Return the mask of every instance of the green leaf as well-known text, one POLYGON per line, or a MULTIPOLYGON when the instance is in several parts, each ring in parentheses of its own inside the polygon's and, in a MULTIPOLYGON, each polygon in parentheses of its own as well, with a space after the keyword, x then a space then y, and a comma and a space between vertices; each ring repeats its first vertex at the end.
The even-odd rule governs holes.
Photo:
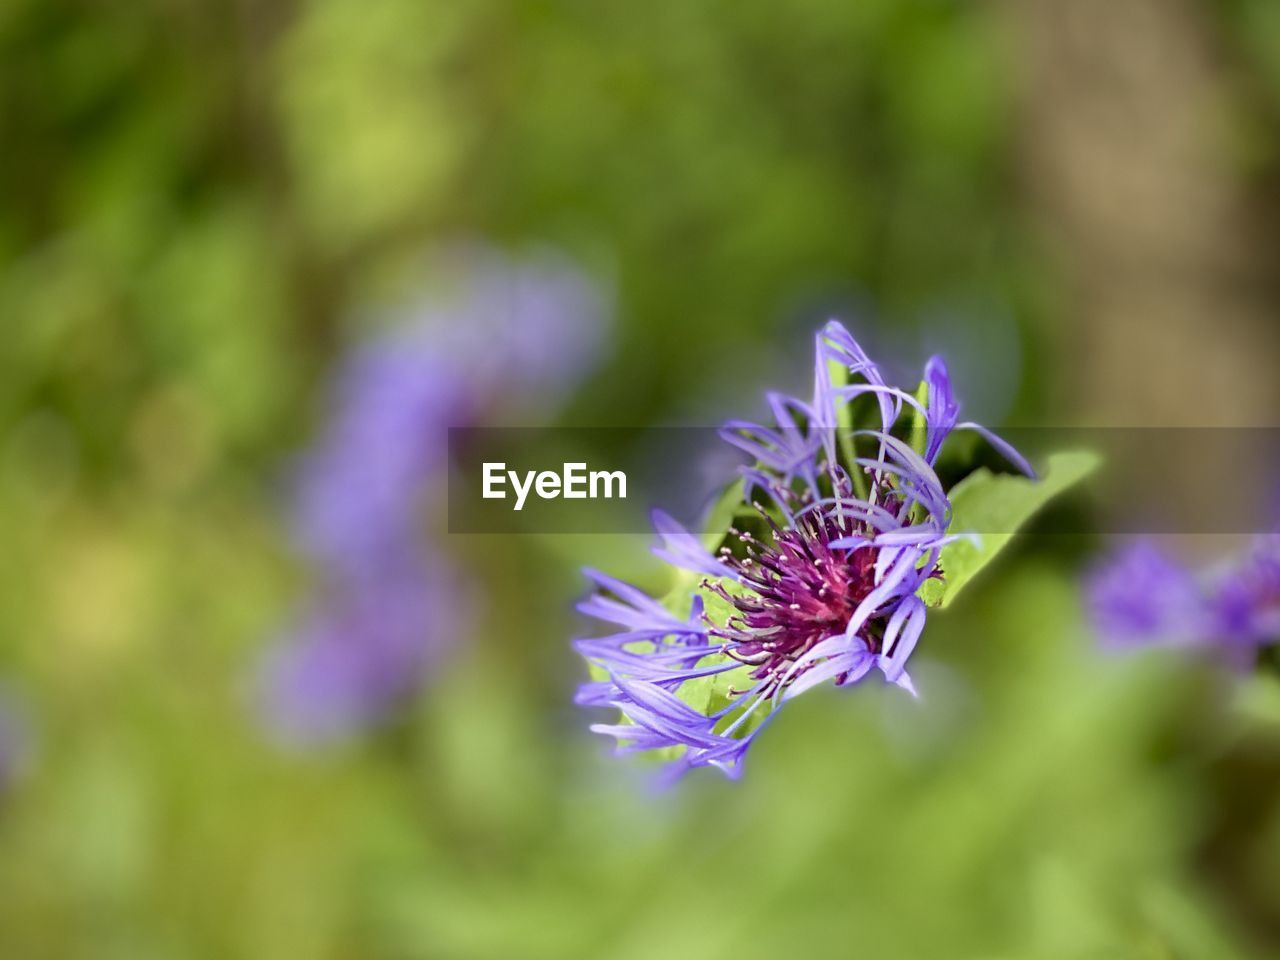
POLYGON ((1042 478, 1034 481, 1026 477, 992 473, 985 468, 976 471, 955 486, 950 493, 953 510, 951 530, 955 532, 973 531, 981 537, 979 546, 964 539, 942 549, 940 561, 944 579, 927 581, 917 594, 930 606, 947 607, 966 585, 1011 542, 1017 529, 1027 522, 1042 506, 1093 472, 1101 462, 1098 455, 1089 451, 1070 451, 1051 454, 1042 478))
POLYGON ((915 394, 915 398, 920 404, 920 408, 910 408, 911 419, 910 442, 911 447, 923 457, 925 453, 927 438, 927 419, 924 412, 928 403, 928 381, 922 381, 919 385, 915 394))
MULTIPOLYGON (((869 494, 866 474, 855 466, 857 454, 853 439, 853 422, 852 407, 851 403, 839 403, 835 409, 837 439, 839 454, 848 468, 855 492, 859 497, 864 498, 869 494)), ((848 367, 837 361, 828 359, 827 370, 832 386, 836 388, 847 386, 850 381, 850 373, 848 367)))
MULTIPOLYGON (((920 404, 919 408, 909 407, 910 421, 910 428, 909 441, 912 449, 922 457, 925 457, 927 442, 927 430, 928 426, 926 414, 928 399, 928 381, 921 381, 914 396, 920 404)), ((923 519, 925 511, 923 505, 917 502, 911 507, 911 519, 913 523, 919 522, 923 519)))

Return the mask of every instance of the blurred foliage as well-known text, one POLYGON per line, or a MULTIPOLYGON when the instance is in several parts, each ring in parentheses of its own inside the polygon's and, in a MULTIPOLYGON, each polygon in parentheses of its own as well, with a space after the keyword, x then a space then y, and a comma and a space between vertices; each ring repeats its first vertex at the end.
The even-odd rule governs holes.
MULTIPOLYGON (((763 737, 739 786, 700 776, 663 796, 645 793, 641 768, 607 758, 567 699, 579 669, 567 648, 579 563, 652 577, 638 538, 450 542, 490 595, 484 629, 461 641, 449 671, 395 728, 324 757, 284 757, 265 747, 246 707, 247 665, 286 613, 306 575, 283 544, 279 477, 322 413, 326 374, 374 313, 412 284, 433 245, 475 235, 515 247, 550 241, 575 253, 617 288, 617 353, 575 401, 569 419, 636 425, 702 415, 729 391, 741 413, 764 385, 802 381, 810 331, 825 309, 874 303, 881 331, 914 330, 940 309, 961 316, 980 340, 1002 310, 1021 317, 1022 408, 1049 396, 1047 289, 1019 210, 1012 158, 1011 82, 1001 62, 998 10, 940 0, 622 4, 540 0, 133 4, 11 0, 0 9, 0 462, 0 670, 32 706, 35 759, 0 805, 0 955, 47 958, 611 958, 760 956, 1213 958, 1251 956, 1250 936, 1275 928, 1280 819, 1264 804, 1243 847, 1214 805, 1243 755, 1274 771, 1273 748, 1218 720, 1206 682, 1177 665, 1095 663, 1077 619, 1067 560, 1048 551, 1022 570, 1008 559, 928 629, 920 706, 875 690, 813 698, 763 737)), ((1278 104, 1273 4, 1224 5, 1223 35, 1237 38, 1242 85, 1278 104)), ((1274 156, 1280 139, 1260 128, 1258 157, 1274 156)))

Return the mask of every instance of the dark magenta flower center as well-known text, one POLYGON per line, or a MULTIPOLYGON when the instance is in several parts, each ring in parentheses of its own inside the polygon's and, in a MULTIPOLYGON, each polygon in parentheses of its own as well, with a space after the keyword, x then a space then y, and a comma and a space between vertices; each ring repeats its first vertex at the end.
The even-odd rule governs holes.
MULTIPOLYGON (((722 560, 738 574, 745 590, 732 592, 722 583, 706 581, 705 586, 735 609, 724 625, 708 621, 710 635, 726 640, 726 654, 754 668, 750 675, 755 680, 771 679, 775 686, 795 662, 821 641, 845 631, 856 608, 875 586, 874 569, 877 551, 869 546, 855 550, 831 547, 830 542, 850 536, 849 526, 826 514, 808 513, 791 528, 781 529, 771 523, 772 535, 766 543, 747 532, 731 531, 742 545, 742 556, 725 547, 721 551, 722 560)), ((879 652, 879 630, 867 629, 862 634, 872 653, 879 652)))

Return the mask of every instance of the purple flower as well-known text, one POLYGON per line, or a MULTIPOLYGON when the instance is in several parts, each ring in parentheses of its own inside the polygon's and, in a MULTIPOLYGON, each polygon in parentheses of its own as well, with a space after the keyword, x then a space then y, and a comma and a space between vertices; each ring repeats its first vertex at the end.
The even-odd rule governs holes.
POLYGON ((816 455, 825 435, 823 426, 814 408, 797 399, 770 391, 766 398, 777 424, 771 428, 740 420, 729 420, 719 431, 723 439, 747 453, 764 468, 788 482, 797 475, 816 483, 816 455))
POLYGON ((718 577, 733 575, 729 567, 709 554, 698 537, 684 529, 676 520, 664 511, 656 509, 650 514, 653 525, 660 538, 660 545, 652 549, 653 554, 676 568, 718 577))
POLYGON ((600 349, 606 310, 594 287, 565 260, 546 252, 517 263, 486 250, 470 250, 448 256, 453 293, 421 297, 409 317, 393 317, 383 334, 357 348, 338 373, 334 410, 322 439, 301 461, 294 503, 294 537, 302 553, 313 562, 324 592, 306 607, 266 657, 261 671, 262 711, 272 733, 288 743, 325 742, 378 722, 418 691, 453 638, 466 629, 469 586, 427 538, 424 514, 430 496, 444 492, 448 427, 511 421, 504 411, 519 410, 517 422, 543 416, 578 379, 600 349))
POLYGON ((1229 665, 1248 670, 1254 663, 1260 648, 1280 641, 1280 534, 1259 536, 1241 556, 1197 575, 1148 542, 1131 544, 1095 568, 1086 580, 1086 596, 1091 619, 1103 645, 1128 647, 1154 645, 1214 649, 1229 665))
POLYGON ((389 567, 367 581, 337 582, 302 614, 302 618, 270 652, 263 671, 268 694, 263 707, 270 729, 280 742, 296 745, 326 742, 381 721, 398 705, 416 693, 423 680, 462 624, 467 585, 439 561, 406 561, 397 567, 389 567))
POLYGON ((474 251, 455 263, 456 287, 453 297, 423 296, 408 316, 388 319, 386 333, 359 347, 339 371, 334 408, 324 437, 301 461, 295 507, 295 536, 303 550, 325 568, 357 567, 404 538, 428 489, 443 485, 448 427, 511 422, 506 410, 519 411, 516 420, 541 416, 577 381, 599 351, 605 322, 605 308, 593 285, 561 259, 548 252, 522 263, 506 261, 489 251, 474 251))
POLYGON ((705 576, 662 602, 627 584, 588 570, 597 592, 578 609, 619 629, 574 645, 590 664, 594 679, 580 687, 575 701, 584 706, 618 708, 622 722, 594 725, 591 730, 616 739, 619 753, 658 750, 669 758, 669 774, 709 765, 737 778, 748 747, 787 701, 820 684, 850 686, 875 673, 915 694, 906 666, 925 625, 926 607, 916 593, 925 581, 937 575, 941 548, 952 541, 950 502, 932 466, 949 432, 962 425, 945 366, 936 357, 926 366, 926 402, 888 384, 844 327, 832 321, 817 337, 814 404, 769 393, 773 427, 731 420, 721 433, 725 440, 751 455, 755 463, 743 467, 747 500, 755 510, 754 530, 733 528, 715 556, 664 512, 653 515, 662 543, 654 552, 674 566, 705 576), (840 462, 836 432, 839 406, 869 395, 876 398, 879 426, 852 432, 852 462, 840 462), (924 416, 926 441, 919 451, 890 432, 908 407, 924 416), (832 360, 848 371, 844 384, 834 384, 827 369, 832 360))
POLYGON ((1187 569, 1174 561, 1153 544, 1144 541, 1130 545, 1090 576, 1088 593, 1091 615, 1107 644, 1115 646, 1141 645, 1154 637, 1163 637, 1173 644, 1191 643, 1208 628, 1204 620, 1207 609, 1200 585, 1187 569))

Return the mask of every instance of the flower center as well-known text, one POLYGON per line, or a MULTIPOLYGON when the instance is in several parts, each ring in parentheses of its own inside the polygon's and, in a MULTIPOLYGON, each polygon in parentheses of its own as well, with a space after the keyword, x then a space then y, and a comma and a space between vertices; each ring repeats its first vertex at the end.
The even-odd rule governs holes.
MULTIPOLYGON (((770 542, 758 541, 751 533, 732 530, 744 547, 745 556, 737 556, 726 547, 721 550, 722 560, 740 576, 743 592, 730 592, 723 584, 704 581, 704 586, 730 604, 734 611, 723 625, 708 621, 710 635, 724 639, 726 654, 754 668, 749 675, 756 680, 772 679, 768 691, 773 691, 793 664, 821 641, 844 632, 857 606, 874 588, 875 549, 831 548, 830 542, 850 536, 850 530, 832 517, 812 511, 785 530, 773 525, 770 542)), ((862 635, 872 653, 879 652, 880 636, 867 629, 862 635)))

